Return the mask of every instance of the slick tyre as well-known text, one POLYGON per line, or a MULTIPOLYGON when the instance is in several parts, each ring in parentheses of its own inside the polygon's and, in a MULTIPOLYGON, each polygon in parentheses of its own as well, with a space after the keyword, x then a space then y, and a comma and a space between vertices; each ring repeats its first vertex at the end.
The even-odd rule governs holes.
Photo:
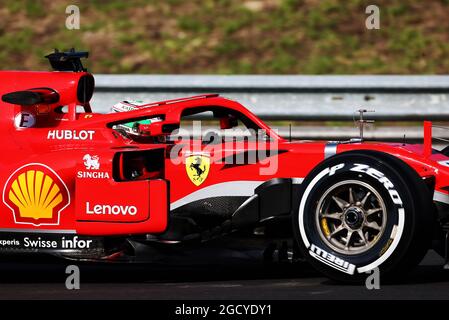
POLYGON ((395 279, 419 263, 430 246, 433 214, 431 192, 418 174, 403 161, 387 154, 372 151, 345 152, 328 159, 314 169, 303 182, 299 210, 293 214, 294 234, 300 249, 312 266, 332 279, 347 282, 361 282, 369 276, 374 268, 378 268, 383 279, 395 279))

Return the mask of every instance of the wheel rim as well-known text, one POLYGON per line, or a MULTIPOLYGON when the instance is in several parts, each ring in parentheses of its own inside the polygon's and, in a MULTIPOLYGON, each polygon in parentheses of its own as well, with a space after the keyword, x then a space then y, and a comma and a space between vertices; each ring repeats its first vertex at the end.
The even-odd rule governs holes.
POLYGON ((387 215, 385 203, 379 193, 371 186, 364 182, 356 180, 347 180, 333 185, 326 190, 318 202, 316 213, 316 225, 322 240, 331 248, 335 251, 347 255, 352 255, 364 253, 371 248, 378 242, 385 230, 387 215))

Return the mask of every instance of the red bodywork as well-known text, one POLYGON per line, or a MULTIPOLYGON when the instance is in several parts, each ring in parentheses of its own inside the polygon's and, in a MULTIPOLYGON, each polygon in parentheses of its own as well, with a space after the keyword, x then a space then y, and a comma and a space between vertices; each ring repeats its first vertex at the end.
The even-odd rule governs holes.
POLYGON ((423 177, 435 176, 435 191, 440 199, 449 199, 448 191, 443 188, 449 186, 449 169, 445 163, 449 158, 440 153, 432 153, 428 142, 430 133, 428 125, 425 147, 418 145, 355 142, 335 144, 323 141, 316 142, 304 141, 290 142, 280 137, 259 119, 238 103, 216 95, 209 95, 151 104, 132 111, 109 114, 91 113, 88 101, 80 101, 80 79, 93 76, 85 72, 11 72, 0 72, 0 97, 11 92, 36 88, 50 88, 59 94, 59 100, 55 103, 42 103, 27 106, 1 102, 0 109, 0 131, 2 138, 2 154, 0 162, 0 184, 3 198, 0 205, 0 227, 3 231, 18 230, 33 232, 66 231, 82 235, 123 235, 161 233, 166 229, 170 209, 197 198, 201 191, 216 192, 215 186, 221 186, 224 193, 239 194, 235 183, 252 182, 254 186, 274 178, 293 178, 299 181, 328 156, 352 150, 375 150, 391 154, 405 161, 423 177), (118 134, 112 127, 114 123, 137 120, 162 114, 164 121, 151 127, 150 132, 162 132, 165 125, 179 124, 182 114, 187 110, 214 106, 230 110, 247 118, 259 128, 265 130, 280 151, 277 158, 277 170, 267 174, 260 174, 266 163, 260 162, 243 166, 231 166, 221 161, 223 148, 228 153, 237 154, 272 146, 246 142, 234 147, 218 144, 212 153, 199 143, 194 154, 206 154, 211 159, 207 176, 200 185, 194 184, 186 171, 185 158, 192 154, 182 149, 177 155, 178 159, 172 159, 168 156, 176 143, 141 143, 118 134), (139 179, 129 180, 125 171, 130 164, 138 166, 142 159, 134 156, 139 154, 152 159, 153 155, 163 161, 155 168, 146 170, 139 179), (79 106, 85 109, 82 113, 79 106))

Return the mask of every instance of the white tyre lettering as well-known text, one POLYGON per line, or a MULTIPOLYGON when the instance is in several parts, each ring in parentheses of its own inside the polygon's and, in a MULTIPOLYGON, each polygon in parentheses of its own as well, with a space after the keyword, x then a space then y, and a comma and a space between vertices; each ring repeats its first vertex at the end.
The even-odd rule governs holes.
POLYGON ((383 177, 379 179, 379 183, 380 181, 383 185, 384 183, 385 188, 390 189, 394 188, 394 185, 392 183, 387 177, 383 176, 383 177))
POLYGON ((366 173, 366 169, 370 168, 369 167, 368 165, 360 164, 354 164, 355 167, 351 168, 350 171, 353 171, 362 173, 366 173))
POLYGON ((369 168, 366 173, 374 178, 378 180, 384 176, 385 175, 381 172, 375 169, 369 167, 369 168))
POLYGON ((341 169, 346 165, 343 163, 336 165, 330 168, 329 171, 329 176, 330 176, 334 175, 336 171, 341 169))
POLYGON ((403 203, 399 194, 394 188, 395 188, 394 184, 381 172, 368 166, 369 165, 358 164, 354 164, 354 167, 349 170, 364 173, 374 178, 384 185, 384 186, 388 191, 393 202, 398 205, 403 205, 403 203))
POLYGON ((402 207, 403 203, 399 194, 396 190, 389 190, 389 192, 390 196, 395 204, 400 205, 401 205, 402 207))
POLYGON ((332 254, 327 252, 321 248, 317 247, 316 245, 312 244, 309 249, 309 254, 316 259, 322 262, 335 269, 351 275, 355 273, 355 265, 343 260, 344 259, 339 258, 332 254))

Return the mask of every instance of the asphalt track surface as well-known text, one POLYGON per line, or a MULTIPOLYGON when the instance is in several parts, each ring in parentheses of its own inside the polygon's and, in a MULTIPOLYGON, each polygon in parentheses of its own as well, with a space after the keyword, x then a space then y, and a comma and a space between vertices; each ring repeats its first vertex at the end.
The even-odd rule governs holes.
POLYGON ((178 265, 174 266, 132 265, 79 264, 81 272, 81 290, 67 290, 65 286, 65 268, 69 263, 57 260, 37 261, 10 259, 0 261, 0 299, 82 299, 86 300, 103 299, 183 299, 191 300, 226 299, 276 300, 283 299, 449 299, 449 270, 444 270, 441 265, 442 259, 430 251, 419 267, 403 280, 397 283, 381 284, 380 290, 369 290, 360 285, 344 285, 333 282, 310 269, 307 265, 283 265, 265 266, 259 263, 254 263, 221 265, 204 264, 185 266, 178 265))

